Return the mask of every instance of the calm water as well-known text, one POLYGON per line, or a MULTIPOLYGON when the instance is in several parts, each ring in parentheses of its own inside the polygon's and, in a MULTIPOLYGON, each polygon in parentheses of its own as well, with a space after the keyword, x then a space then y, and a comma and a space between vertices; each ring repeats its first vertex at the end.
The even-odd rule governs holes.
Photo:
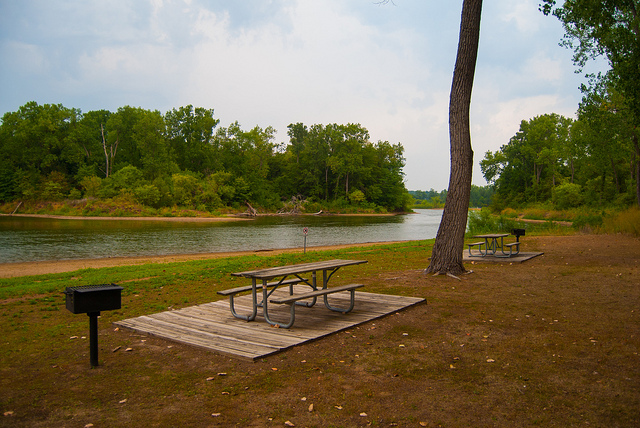
POLYGON ((435 238, 443 210, 416 210, 415 214, 387 217, 343 217, 321 216, 287 217, 261 217, 253 221, 206 223, 190 223, 118 220, 61 220, 15 217, 0 217, 0 263, 53 260, 159 255, 295 248, 304 246, 303 228, 308 227, 307 247, 343 244, 426 239, 435 238))

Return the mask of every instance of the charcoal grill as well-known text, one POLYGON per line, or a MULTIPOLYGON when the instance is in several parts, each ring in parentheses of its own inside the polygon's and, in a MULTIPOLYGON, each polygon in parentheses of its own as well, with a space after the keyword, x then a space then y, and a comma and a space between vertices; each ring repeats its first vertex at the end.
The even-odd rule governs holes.
POLYGON ((512 229, 511 234, 516 236, 516 242, 519 242, 519 237, 521 236, 525 236, 525 229, 512 229))
POLYGON ((71 312, 75 314, 87 313, 90 320, 90 362, 92 367, 98 366, 98 318, 101 311, 121 309, 121 291, 123 288, 114 284, 101 284, 99 285, 87 285, 83 286, 67 287, 65 291, 66 299, 66 308, 71 312))

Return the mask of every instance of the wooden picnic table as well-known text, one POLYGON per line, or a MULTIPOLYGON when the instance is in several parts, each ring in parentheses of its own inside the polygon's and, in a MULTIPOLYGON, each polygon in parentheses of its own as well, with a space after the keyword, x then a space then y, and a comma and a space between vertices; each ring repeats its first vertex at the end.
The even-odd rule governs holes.
POLYGON ((265 319, 269 324, 289 329, 293 324, 295 319, 295 305, 310 307, 314 306, 318 297, 322 296, 326 307, 333 311, 348 313, 353 309, 355 300, 355 289, 362 287, 362 284, 352 284, 329 288, 328 284, 330 279, 339 269, 343 267, 367 263, 367 260, 349 260, 336 259, 330 260, 275 267, 234 273, 231 275, 251 279, 251 285, 232 289, 219 291, 218 294, 230 296, 230 308, 234 317, 249 321, 256 319, 258 307, 262 307, 265 319), (269 298, 279 286, 289 286, 289 298, 272 299, 270 303, 279 304, 290 304, 290 319, 288 323, 280 323, 270 319, 268 311, 269 298), (251 291, 252 295, 252 313, 248 315, 240 315, 236 313, 234 306, 234 297, 236 293, 251 291), (350 305, 347 309, 330 306, 327 295, 348 290, 351 294, 350 305), (304 284, 311 288, 310 292, 294 295, 293 286, 297 284, 304 284), (257 291, 259 286, 262 286, 263 296, 261 303, 257 301, 257 291), (318 271, 322 271, 321 288, 318 287, 318 271), (311 272, 311 279, 303 277, 311 272), (299 301, 311 299, 309 303, 299 301))

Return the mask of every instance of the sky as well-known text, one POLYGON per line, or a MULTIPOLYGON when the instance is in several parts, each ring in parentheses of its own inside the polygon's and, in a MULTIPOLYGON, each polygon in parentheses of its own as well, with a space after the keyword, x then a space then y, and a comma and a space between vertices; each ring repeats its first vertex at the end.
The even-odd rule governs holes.
MULTIPOLYGON (((450 169, 448 121, 449 95, 458 42, 462 1, 395 0, 384 5, 372 0, 0 0, 0 116, 17 110, 31 100, 41 104, 59 104, 85 112, 104 109, 114 112, 125 105, 164 112, 187 105, 212 109, 224 128, 237 120, 243 129, 275 127, 277 142, 288 142, 287 125, 300 122, 306 125, 359 123, 369 131, 371 142, 386 141, 404 146, 406 187, 410 190, 447 189, 450 169)), ((557 19, 538 12, 538 0, 485 0, 483 7, 479 51, 471 105, 471 134, 474 157, 473 185, 486 186, 479 164, 487 151, 497 151, 517 132, 521 121, 552 112, 573 118, 582 97, 579 87, 585 77, 575 73, 571 51, 558 45, 565 31, 557 19)))

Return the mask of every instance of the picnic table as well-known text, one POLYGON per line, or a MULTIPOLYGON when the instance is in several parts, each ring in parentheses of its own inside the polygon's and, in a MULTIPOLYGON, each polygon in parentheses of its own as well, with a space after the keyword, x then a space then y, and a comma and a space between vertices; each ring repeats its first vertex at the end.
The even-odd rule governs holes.
POLYGON ((231 275, 251 279, 251 285, 244 286, 218 292, 218 294, 229 296, 231 313, 234 317, 248 321, 255 320, 258 308, 262 307, 265 320, 272 325, 289 329, 294 323, 296 305, 311 307, 315 305, 318 297, 322 296, 326 307, 335 312, 348 313, 353 309, 355 302, 355 290, 364 286, 360 284, 351 284, 328 288, 329 279, 342 267, 367 263, 367 260, 347 260, 335 259, 332 260, 306 263, 233 273, 231 275), (268 302, 275 304, 286 304, 290 306, 290 318, 288 323, 275 322, 269 317, 268 302), (241 315, 236 312, 234 305, 234 296, 239 293, 250 291, 252 296, 252 312, 248 315, 241 315), (350 291, 350 305, 346 308, 338 308, 329 304, 327 295, 345 291, 350 291), (289 297, 269 299, 276 289, 282 286, 289 286, 289 297), (300 294, 293 294, 293 286, 298 284, 309 286, 311 291, 300 294), (258 302, 258 289, 261 285, 262 289, 262 301, 258 302), (318 279, 318 272, 322 271, 322 278, 318 279), (311 279, 304 276, 311 273, 311 279), (318 287, 321 280, 321 288, 318 287), (300 300, 307 300, 305 303, 300 300))
POLYGON ((519 237, 524 235, 525 233, 523 229, 513 229, 512 234, 516 236, 516 241, 511 243, 504 243, 504 238, 511 235, 507 233, 487 234, 476 235, 472 237, 484 240, 477 242, 467 244, 470 257, 482 257, 491 256, 503 258, 508 258, 519 254, 520 248, 519 249, 520 244, 519 237), (472 254, 472 247, 478 246, 479 254, 472 254), (508 253, 504 250, 509 249, 508 253), (515 252, 512 250, 515 246, 515 252))

